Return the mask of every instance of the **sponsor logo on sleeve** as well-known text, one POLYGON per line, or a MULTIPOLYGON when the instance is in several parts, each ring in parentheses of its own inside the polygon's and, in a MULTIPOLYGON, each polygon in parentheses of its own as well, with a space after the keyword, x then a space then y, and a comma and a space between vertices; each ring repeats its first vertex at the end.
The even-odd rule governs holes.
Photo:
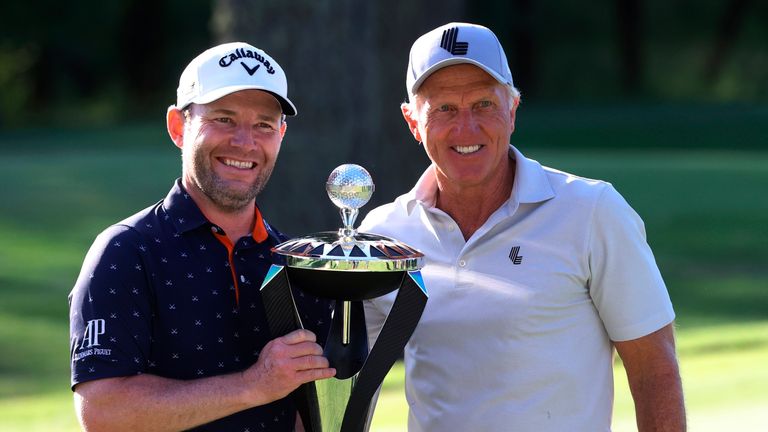
POLYGON ((101 348, 100 338, 106 333, 106 324, 104 319, 95 319, 93 320, 89 320, 85 329, 82 339, 79 344, 78 351, 74 356, 72 360, 77 361, 83 358, 94 355, 111 356, 111 349, 107 348, 101 348))

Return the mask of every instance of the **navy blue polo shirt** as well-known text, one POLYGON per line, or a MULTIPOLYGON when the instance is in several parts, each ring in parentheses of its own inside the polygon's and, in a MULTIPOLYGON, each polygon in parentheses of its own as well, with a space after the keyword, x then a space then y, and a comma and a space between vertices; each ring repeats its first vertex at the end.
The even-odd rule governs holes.
MULTIPOLYGON (((262 348, 271 338, 259 290, 263 279, 271 264, 282 262, 269 249, 287 238, 262 219, 257 207, 254 235, 241 238, 233 245, 229 242, 221 229, 207 220, 178 179, 165 199, 102 232, 94 242, 85 259, 80 275, 70 296, 71 387, 86 381, 147 373, 175 379, 188 380, 240 371, 255 363, 262 348)), ((246 410, 196 429, 211 430, 290 431, 294 428, 296 408, 288 398, 267 405, 246 410)), ((296 291, 295 297, 305 326, 316 333, 321 341, 328 332, 331 309, 329 302, 296 291)))

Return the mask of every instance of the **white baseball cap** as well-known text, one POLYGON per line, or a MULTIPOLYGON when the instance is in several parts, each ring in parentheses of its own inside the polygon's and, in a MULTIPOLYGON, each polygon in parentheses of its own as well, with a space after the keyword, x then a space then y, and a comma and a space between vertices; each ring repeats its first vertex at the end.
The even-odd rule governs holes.
POLYGON ((281 105, 283 113, 288 116, 296 115, 297 111, 294 105, 287 97, 287 80, 284 71, 276 61, 262 50, 244 42, 233 42, 219 45, 205 51, 192 60, 182 73, 179 82, 176 107, 182 109, 191 103, 204 104, 209 103, 229 94, 246 89, 256 89, 265 91, 273 95, 281 105))
POLYGON ((419 37, 412 46, 410 51, 406 82, 409 99, 413 96, 426 78, 436 71, 447 66, 466 63, 474 65, 482 69, 502 84, 512 87, 513 83, 512 76, 505 53, 496 35, 489 29, 483 26, 467 23, 454 22, 439 27, 419 37))

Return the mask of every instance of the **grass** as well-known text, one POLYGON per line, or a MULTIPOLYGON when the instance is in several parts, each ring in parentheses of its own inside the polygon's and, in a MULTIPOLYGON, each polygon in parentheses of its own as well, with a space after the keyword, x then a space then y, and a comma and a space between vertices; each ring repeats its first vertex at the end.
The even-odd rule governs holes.
MULTIPOLYGON (((656 254, 678 314, 678 342, 691 431, 759 430, 768 428, 768 367, 768 270, 764 267, 768 253, 768 198, 768 150, 705 150, 537 149, 535 136, 528 135, 521 150, 543 163, 585 176, 610 180, 644 218, 650 242, 656 254)), ((6 185, 0 207, 0 431, 77 431, 68 379, 67 297, 91 240, 101 229, 162 197, 180 171, 178 153, 157 130, 129 129, 110 132, 38 134, 32 138, 0 133, 0 183, 6 185), (163 144, 131 146, 132 139, 163 144), (96 145, 99 141, 116 143, 109 147, 96 145)), ((375 431, 403 431, 407 412, 402 395, 402 366, 398 364, 386 380, 375 419, 375 431)), ((634 431, 633 411, 620 362, 616 363, 615 431, 634 431)), ((540 135, 546 138, 545 124, 540 135)))

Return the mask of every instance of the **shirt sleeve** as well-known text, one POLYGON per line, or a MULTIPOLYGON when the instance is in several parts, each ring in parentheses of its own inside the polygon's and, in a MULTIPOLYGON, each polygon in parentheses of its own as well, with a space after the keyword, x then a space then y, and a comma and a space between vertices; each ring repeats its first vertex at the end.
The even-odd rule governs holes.
POLYGON ((667 290, 651 250, 647 242, 644 224, 639 216, 613 187, 608 185, 601 195, 595 207, 589 240, 590 294, 608 333, 612 341, 623 341, 635 339, 651 333, 672 322, 675 316, 667 290))
POLYGON ((85 257, 81 272, 69 297, 70 311, 70 333, 71 385, 73 389, 77 384, 91 380, 140 374, 147 369, 151 338, 151 291, 150 281, 151 269, 147 268, 146 249, 138 233, 125 226, 112 226, 98 236, 85 257))

